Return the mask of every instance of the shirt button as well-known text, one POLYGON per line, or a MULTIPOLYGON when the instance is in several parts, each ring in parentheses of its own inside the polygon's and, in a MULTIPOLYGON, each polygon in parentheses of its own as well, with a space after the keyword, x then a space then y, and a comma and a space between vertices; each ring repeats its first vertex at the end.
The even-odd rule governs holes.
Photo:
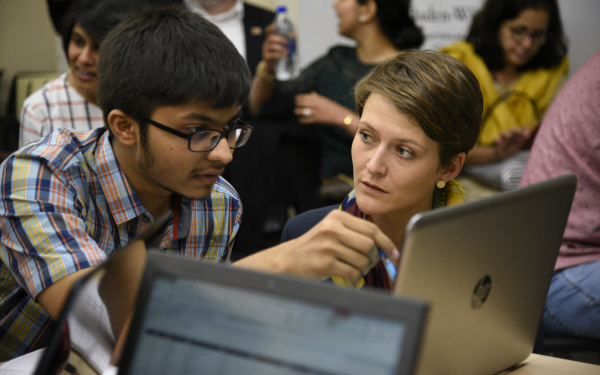
POLYGON ((142 220, 143 220, 143 222, 147 224, 151 222, 151 219, 149 217, 145 216, 144 216, 142 220))

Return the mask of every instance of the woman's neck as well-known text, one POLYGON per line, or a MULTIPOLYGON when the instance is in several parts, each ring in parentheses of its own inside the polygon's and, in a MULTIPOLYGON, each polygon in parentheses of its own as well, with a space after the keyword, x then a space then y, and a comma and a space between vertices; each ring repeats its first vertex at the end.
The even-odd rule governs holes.
POLYGON ((398 250, 401 250, 405 229, 410 217, 393 217, 393 218, 385 216, 374 216, 369 219, 378 226, 380 230, 390 238, 398 250))
POLYGON ((223 0, 215 4, 202 4, 201 0, 200 2, 199 2, 206 11, 206 12, 212 16, 227 12, 233 8, 237 2, 237 0, 223 0))
POLYGON ((401 51, 375 26, 370 28, 366 28, 358 34, 361 36, 354 39, 357 41, 356 53, 359 61, 367 65, 374 65, 391 58, 397 55, 401 51))
POLYGON ((67 79, 70 84, 74 90, 78 92, 84 99, 93 104, 98 105, 97 95, 95 93, 93 94, 86 92, 80 91, 75 83, 75 79, 72 72, 67 73, 67 79))
POLYGON ((508 66, 500 70, 492 72, 492 75, 495 82, 502 84, 509 84, 513 82, 517 81, 520 75, 516 67, 508 66))

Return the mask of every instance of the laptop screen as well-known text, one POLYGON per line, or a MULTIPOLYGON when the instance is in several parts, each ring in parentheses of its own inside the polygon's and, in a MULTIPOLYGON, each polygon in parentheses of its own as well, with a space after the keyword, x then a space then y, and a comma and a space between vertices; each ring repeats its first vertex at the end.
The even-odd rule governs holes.
POLYGON ((120 363, 119 374, 158 374, 173 373, 232 374, 396 374, 411 374, 415 366, 428 306, 424 301, 411 298, 399 298, 376 291, 357 291, 293 277, 263 273, 226 265, 187 260, 150 251, 125 348, 120 363))
POLYGON ((404 322, 381 319, 371 316, 285 298, 277 295, 237 290, 230 287, 161 275, 155 279, 130 374, 192 373, 202 368, 202 374, 366 374, 394 374, 406 329, 404 322))

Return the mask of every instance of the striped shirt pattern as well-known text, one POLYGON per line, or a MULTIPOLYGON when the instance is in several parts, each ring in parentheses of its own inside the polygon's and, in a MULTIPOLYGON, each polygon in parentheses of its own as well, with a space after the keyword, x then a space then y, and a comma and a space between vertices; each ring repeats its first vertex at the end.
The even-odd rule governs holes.
POLYGON ((104 126, 102 111, 98 106, 88 101, 74 89, 67 79, 68 73, 63 73, 61 76, 49 82, 25 99, 21 112, 19 143, 19 148, 44 136, 59 128, 67 128, 86 131, 104 126))
MULTIPOLYGON (((2 196, 0 202, 0 332, 0 361, 5 361, 45 346, 50 335, 53 322, 47 313, 34 300, 39 293, 61 278, 79 270, 102 264, 106 259, 151 225, 154 219, 146 210, 119 167, 108 138, 108 133, 103 127, 86 133, 63 129, 52 133, 41 141, 29 145, 10 156, 0 167, 2 196)), ((218 261, 228 260, 240 222, 242 209, 239 197, 230 184, 221 178, 214 186, 210 197, 200 200, 180 197, 160 246, 161 251, 195 259, 203 258, 218 261)))

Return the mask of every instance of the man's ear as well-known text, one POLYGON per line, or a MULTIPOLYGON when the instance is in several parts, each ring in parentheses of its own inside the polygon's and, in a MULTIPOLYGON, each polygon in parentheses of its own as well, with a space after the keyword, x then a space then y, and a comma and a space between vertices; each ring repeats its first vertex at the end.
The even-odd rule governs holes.
POLYGON ((130 116, 118 109, 113 109, 108 116, 108 124, 115 139, 120 143, 127 146, 135 145, 138 141, 139 129, 138 123, 130 116))
POLYGON ((455 178, 460 172, 465 162, 466 158, 466 153, 461 152, 454 156, 450 163, 441 173, 440 178, 446 182, 455 178))

